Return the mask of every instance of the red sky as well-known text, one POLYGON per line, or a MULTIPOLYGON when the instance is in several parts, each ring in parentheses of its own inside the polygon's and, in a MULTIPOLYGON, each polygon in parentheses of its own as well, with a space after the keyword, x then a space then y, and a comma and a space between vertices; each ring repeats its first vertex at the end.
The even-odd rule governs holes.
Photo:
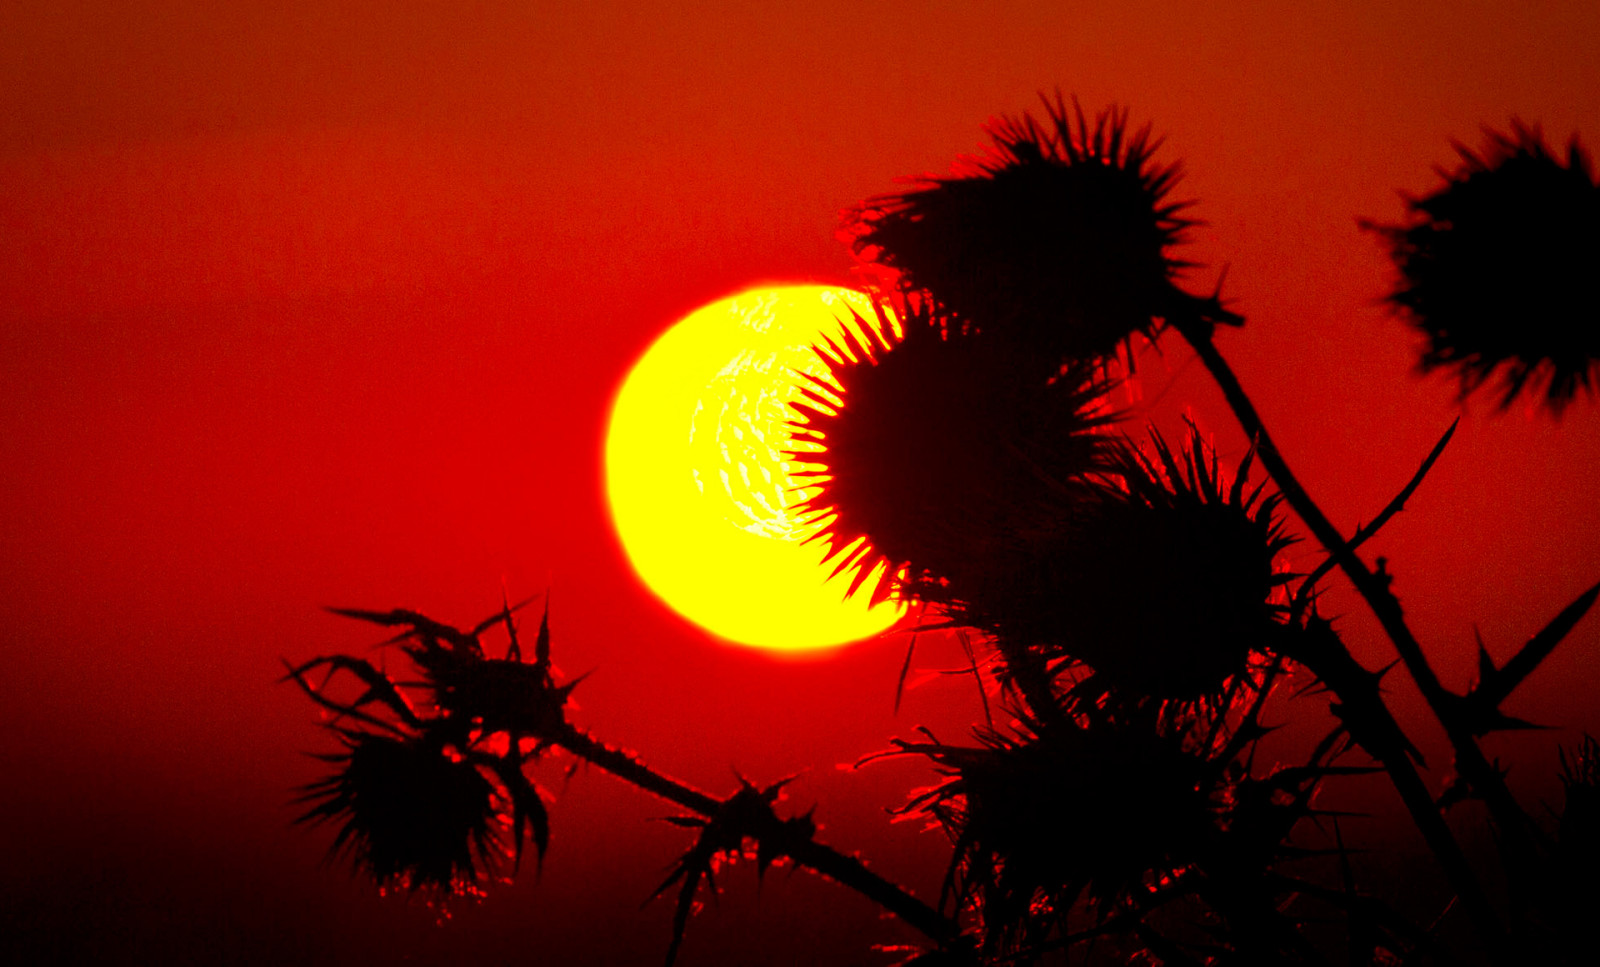
MULTIPOLYGON (((547 867, 438 930, 428 909, 385 900, 318 860, 330 836, 289 828, 291 790, 317 773, 301 752, 329 748, 307 701, 276 680, 280 659, 363 648, 378 637, 321 612, 321 605, 410 606, 466 624, 495 608, 503 580, 515 595, 553 588, 557 660, 569 673, 597 669, 578 693, 581 723, 680 778, 726 793, 734 767, 759 780, 805 770, 792 801, 818 804, 825 838, 929 894, 945 862, 937 838, 881 814, 927 776, 906 763, 855 773, 834 769, 924 722, 955 735, 976 711, 972 692, 946 680, 913 691, 898 718, 890 708, 902 641, 869 642, 827 662, 783 663, 714 643, 657 606, 630 574, 606 519, 599 464, 606 407, 632 360, 680 313, 763 280, 846 282, 851 260, 833 235, 841 208, 979 147, 986 117, 1035 108, 1037 90, 1076 92, 1088 108, 1118 101, 1163 132, 1205 220, 1186 256, 1230 269, 1227 290, 1250 323, 1219 340, 1314 494, 1346 529, 1376 513, 1458 411, 1449 379, 1416 380, 1409 336, 1375 302, 1389 284, 1386 258, 1355 217, 1398 218, 1398 190, 1427 191, 1458 140, 1517 116, 1600 144, 1600 9, 1587 2, 1263 5, 831 3, 783 14, 755 4, 362 3, 57 3, 0 10, 0 642, 0 929, 39 958, 182 963, 459 962, 639 963, 661 956, 671 909, 637 909, 685 842, 681 829, 644 821, 670 810, 598 773, 548 778, 556 834, 547 867)), ((1501 657, 1600 575, 1600 406, 1580 402, 1559 425, 1519 410, 1499 415, 1479 400, 1413 505, 1378 540, 1415 627, 1453 684, 1467 681, 1474 626, 1501 657)), ((832 885, 779 874, 761 891, 736 872, 722 904, 692 924, 683 963, 877 962, 864 947, 908 936, 832 885)), ((1599 730, 1600 625, 1592 618, 1520 694, 1516 711, 1549 723, 1599 730)), ((1242 452, 1240 436, 1184 347, 1172 343, 1143 370, 1157 420, 1189 407, 1226 454, 1242 452)), ((1565 734, 1500 747, 1536 794, 1565 734)), ((1389 660, 1352 598, 1331 596, 1363 658, 1389 660)))

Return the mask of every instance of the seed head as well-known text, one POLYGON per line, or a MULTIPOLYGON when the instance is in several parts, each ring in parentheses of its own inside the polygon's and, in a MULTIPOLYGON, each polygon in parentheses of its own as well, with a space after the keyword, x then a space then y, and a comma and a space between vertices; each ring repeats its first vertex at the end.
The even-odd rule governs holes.
POLYGON ((991 122, 985 130, 993 142, 984 156, 962 159, 951 176, 920 178, 909 190, 868 200, 845 217, 857 254, 899 272, 904 283, 929 291, 943 306, 998 338, 1027 348, 1045 360, 1105 358, 1134 333, 1153 336, 1164 322, 1183 317, 1238 323, 1216 300, 1195 298, 1176 287, 1175 277, 1193 264, 1172 255, 1194 222, 1180 215, 1188 205, 1167 200, 1181 173, 1178 164, 1158 165, 1151 160, 1160 143, 1147 127, 1130 132, 1125 110, 1106 109, 1090 124, 1074 99, 1071 113, 1058 94, 1043 123, 1028 115, 991 122))
POLYGON ((1456 144, 1461 161, 1454 171, 1440 171, 1446 183, 1430 194, 1406 200, 1410 218, 1401 224, 1361 223, 1387 240, 1400 280, 1387 299, 1426 340, 1420 359, 1420 370, 1452 369, 1458 374, 1463 399, 1499 374, 1499 407, 1505 410, 1524 390, 1532 397, 1543 385, 1543 406, 1556 417, 1581 389, 1592 392, 1600 359, 1600 294, 1594 283, 1600 259, 1600 193, 1589 157, 1573 138, 1564 163, 1550 152, 1539 130, 1514 120, 1509 135, 1486 129, 1487 146, 1479 153, 1456 144))
POLYGON ((302 800, 314 804, 298 821, 317 823, 333 821, 341 823, 332 851, 348 854, 355 866, 382 886, 443 897, 478 894, 482 881, 494 872, 504 820, 494 802, 496 787, 476 765, 456 755, 426 733, 414 738, 337 729, 347 751, 322 758, 339 766, 334 774, 307 786, 302 800))
POLYGON ((1214 762, 1186 751, 1179 737, 1161 735, 1143 723, 1100 721, 1086 727, 1077 724, 1014 737, 980 732, 980 747, 928 746, 914 749, 930 756, 950 779, 911 804, 934 815, 956 843, 945 889, 946 900, 978 914, 985 953, 992 955, 1022 949, 1057 928, 1064 936, 1066 917, 1082 897, 1097 917, 1109 915, 1122 900, 1185 868, 1203 855, 1220 836, 1219 815, 1227 797, 1224 771, 1214 762))
POLYGON ((1152 457, 1126 445, 1108 452, 1109 468, 1091 499, 1079 504, 1068 528, 969 586, 952 582, 952 618, 1053 658, 1068 658, 1088 664, 1107 685, 1137 696, 1189 700, 1218 695, 1227 681, 1247 669, 1252 654, 1269 650, 1285 610, 1276 591, 1290 576, 1276 571, 1275 558, 1291 542, 1274 512, 1281 498, 1243 489, 1252 458, 1246 456, 1229 487, 1196 431, 1184 453, 1175 456, 1159 435, 1152 435, 1152 457))

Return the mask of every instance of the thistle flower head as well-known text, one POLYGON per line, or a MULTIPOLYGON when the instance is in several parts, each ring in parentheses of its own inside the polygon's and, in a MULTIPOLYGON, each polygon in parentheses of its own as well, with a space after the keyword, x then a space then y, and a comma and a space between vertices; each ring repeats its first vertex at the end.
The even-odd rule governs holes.
POLYGON ((384 887, 445 897, 480 893, 480 883, 495 871, 503 819, 495 803, 496 786, 475 766, 426 733, 413 737, 338 729, 346 751, 322 757, 338 766, 336 773, 307 786, 302 800, 313 804, 300 822, 340 822, 332 852, 348 854, 355 866, 384 887))
POLYGON ((1268 650, 1285 611, 1276 591, 1290 576, 1275 570, 1276 556, 1291 542, 1275 513, 1280 497, 1262 495, 1263 484, 1245 491, 1252 456, 1243 459, 1230 487, 1196 431, 1182 455, 1175 455, 1158 434, 1152 437, 1153 456, 1125 446, 1110 452, 1105 480, 1058 538, 1032 546, 1027 554, 969 587, 952 583, 952 617, 1054 658, 1069 658, 1088 664, 1105 684, 1137 696, 1189 700, 1218 695, 1228 680, 1246 670, 1252 654, 1268 650))
POLYGON ((856 253, 899 272, 904 282, 929 291, 940 303, 984 330, 1054 360, 1103 358, 1135 333, 1153 336, 1163 322, 1182 317, 1237 322, 1215 299, 1199 299, 1178 289, 1174 278, 1192 264, 1171 254, 1194 222, 1181 215, 1186 205, 1167 199, 1181 174, 1178 164, 1158 165, 1151 160, 1160 143, 1146 127, 1130 132, 1126 110, 1103 110, 1091 125, 1074 99, 1071 112, 1058 95, 1043 123, 1029 115, 990 123, 986 130, 993 143, 984 156, 962 160, 951 177, 925 177, 905 191, 868 200, 846 216, 856 253))
POLYGON ((404 608, 381 612, 332 608, 335 613, 403 631, 394 639, 411 659, 423 680, 397 683, 366 660, 345 655, 323 657, 289 668, 288 677, 333 717, 328 726, 345 748, 341 753, 315 756, 335 766, 332 774, 305 786, 300 801, 311 805, 298 822, 340 824, 330 855, 345 854, 380 886, 440 897, 481 894, 485 881, 498 872, 501 858, 509 853, 513 874, 520 866, 525 840, 532 839, 541 863, 550 839, 549 816, 538 791, 523 767, 539 756, 562 721, 562 710, 573 683, 556 687, 551 674, 548 610, 541 621, 532 663, 523 663, 512 613, 523 606, 506 603, 499 613, 470 630, 461 630, 404 608), (479 635, 496 624, 504 626, 510 640, 505 659, 487 659, 479 635), (345 674, 365 687, 352 703, 327 693, 334 676, 345 674), (435 707, 419 711, 407 693, 413 690, 431 691, 435 707), (327 672, 317 685, 310 676, 318 670, 327 672), (523 744, 528 738, 540 740, 530 751, 523 744))
POLYGON ((823 349, 832 369, 832 382, 815 382, 796 405, 791 458, 812 466, 796 475, 816 488, 800 506, 842 571, 853 569, 852 593, 879 567, 874 599, 921 581, 936 581, 985 567, 1035 530, 1056 526, 1059 515, 1045 508, 1070 498, 1083 475, 1097 467, 1104 437, 1094 431, 1108 419, 1099 407, 1103 388, 1085 366, 1067 367, 1053 380, 1030 377, 996 341, 967 328, 927 300, 911 296, 900 307, 902 336, 894 336, 886 321, 875 330, 887 334, 878 346, 851 337, 823 349))
POLYGON ((1077 724, 1015 737, 981 732, 979 747, 932 745, 906 748, 928 755, 949 778, 910 805, 935 815, 956 844, 946 883, 946 900, 979 914, 985 954, 1013 952, 1041 939, 1056 927, 1063 936, 1066 917, 1082 897, 1099 918, 1111 914, 1122 901, 1175 875, 1205 854, 1220 834, 1220 816, 1228 797, 1225 771, 1216 762, 1186 750, 1179 736, 1161 734, 1142 723, 1100 721, 1086 727, 1077 724))
MULTIPOLYGON (((1297 851, 1290 840, 1301 821, 1316 814, 1311 801, 1326 776, 1374 771, 1331 766, 1337 746, 1320 747, 1303 766, 1274 766, 1254 775, 1258 741, 1267 733, 1259 717, 1283 669, 1276 660, 1259 667, 1251 689, 1236 689, 1218 703, 1156 706, 1105 702, 1104 696, 1075 689, 1062 694, 1059 715, 1043 721, 1026 716, 1013 734, 978 728, 976 746, 945 745, 923 729, 928 741, 894 740, 896 753, 927 756, 946 780, 915 795, 900 812, 930 814, 955 844, 941 902, 971 916, 978 963, 1032 962, 1042 949, 1124 935, 1141 943, 1169 940, 1172 952, 1184 948, 1176 936, 1163 937, 1158 910, 1174 902, 1193 902, 1216 913, 1201 945, 1211 952, 1269 953, 1277 942, 1259 934, 1260 920, 1235 924, 1226 913, 1242 895, 1248 905, 1267 898, 1262 874, 1297 851), (1082 915, 1094 922, 1095 930, 1068 921, 1082 915)), ((1287 947, 1282 956, 1217 962, 1300 963, 1287 947)))
POLYGON ((1600 258, 1600 192, 1590 160, 1574 137, 1564 162, 1550 152, 1538 130, 1514 121, 1509 134, 1486 130, 1487 146, 1479 153, 1457 144, 1461 162, 1454 171, 1440 171, 1446 184, 1428 195, 1408 199, 1410 218, 1402 224, 1362 224, 1385 237, 1401 278, 1388 299, 1426 339, 1420 360, 1421 370, 1452 369, 1458 374, 1463 398, 1499 375, 1499 406, 1506 409, 1521 393, 1536 394, 1543 385, 1543 405, 1557 417, 1580 389, 1592 392, 1600 362, 1600 295, 1592 284, 1600 258))

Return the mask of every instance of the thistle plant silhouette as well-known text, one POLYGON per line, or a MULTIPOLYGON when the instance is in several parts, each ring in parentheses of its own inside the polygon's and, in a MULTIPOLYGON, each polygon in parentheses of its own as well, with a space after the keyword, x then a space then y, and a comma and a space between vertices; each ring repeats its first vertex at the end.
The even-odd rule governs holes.
MULTIPOLYGON (((961 740, 892 738, 884 756, 922 757, 944 778, 896 807, 944 829, 950 863, 939 897, 918 897, 819 841, 812 814, 784 814, 784 778, 713 795, 677 782, 571 724, 566 711, 576 682, 556 678, 547 605, 530 657, 522 652, 514 604, 465 630, 408 610, 337 612, 391 629, 416 678, 396 682, 364 659, 336 654, 289 666, 288 675, 323 711, 342 752, 324 756, 331 773, 304 789, 304 822, 336 824, 334 848, 385 888, 443 898, 476 894, 519 864, 528 840, 541 859, 553 831, 534 770, 559 749, 677 805, 690 841, 656 895, 676 893, 665 963, 675 962, 694 910, 722 861, 790 862, 863 894, 927 938, 902 964, 1140 963, 1186 965, 1591 962, 1583 920, 1594 910, 1600 846, 1600 749, 1592 738, 1561 754, 1564 803, 1549 816, 1526 809, 1479 745, 1485 734, 1528 725, 1501 712, 1503 702, 1582 620, 1600 593, 1591 586, 1499 667, 1480 649, 1478 683, 1463 694, 1443 687, 1387 583, 1358 553, 1419 488, 1455 430, 1451 425, 1408 483, 1367 525, 1347 535, 1330 521, 1294 474, 1213 339, 1216 326, 1245 323, 1220 297, 1183 288, 1188 204, 1170 200, 1181 170, 1154 162, 1160 142, 1116 108, 1089 118, 1058 95, 1043 114, 992 122, 990 152, 846 213, 846 230, 859 257, 878 271, 877 318, 819 347, 832 375, 800 386, 790 453, 814 492, 801 508, 850 591, 922 605, 919 630, 950 628, 969 646, 973 675, 1000 683, 1002 713, 961 740), (1254 445, 1227 469, 1195 428, 1176 447, 1154 431, 1128 430, 1108 399, 1138 340, 1191 344, 1254 445), (1338 817, 1316 805, 1328 783, 1384 773, 1450 887, 1451 900, 1419 919, 1357 877, 1338 817), (1364 597, 1451 744, 1452 764, 1426 763, 1385 702, 1383 670, 1359 664, 1317 601, 1335 569, 1364 597), (1263 708, 1277 695, 1289 709, 1328 710, 1334 726, 1301 757, 1275 762, 1262 752, 1263 708), (1469 859, 1445 815, 1467 799, 1482 802, 1497 844, 1496 870, 1469 859), (1308 574, 1290 572, 1281 552, 1307 536, 1327 554, 1308 574), (1423 771, 1447 772, 1448 793, 1435 799, 1423 771), (507 638, 501 658, 484 649, 491 631, 507 638), (1463 913, 1455 929, 1437 929, 1450 909, 1463 913), (1290 676, 1316 684, 1282 696, 1290 676)), ((1418 200, 1404 224, 1363 223, 1390 245, 1399 279, 1388 300, 1428 341, 1419 366, 1456 369, 1465 394, 1502 374, 1501 405, 1540 385, 1552 419, 1595 381, 1599 327, 1587 282, 1600 189, 1576 140, 1561 163, 1533 129, 1516 122, 1418 200)))

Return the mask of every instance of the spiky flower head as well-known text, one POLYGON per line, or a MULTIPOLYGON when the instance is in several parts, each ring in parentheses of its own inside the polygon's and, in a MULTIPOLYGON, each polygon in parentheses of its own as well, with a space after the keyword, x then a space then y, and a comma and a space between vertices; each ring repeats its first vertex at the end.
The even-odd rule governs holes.
POLYGON ((1188 700, 1217 695, 1229 679, 1247 670, 1252 655, 1270 649, 1285 610, 1277 589, 1291 577, 1276 568, 1277 555, 1292 542, 1276 515, 1279 495, 1261 496, 1264 484, 1245 490, 1252 454, 1245 456, 1229 486, 1219 468, 1217 458, 1194 430, 1186 450, 1176 455, 1158 434, 1152 434, 1150 455, 1126 445, 1109 453, 1106 478, 1059 536, 969 585, 952 583, 952 618, 1054 659, 1067 658, 1088 664, 1105 684, 1136 696, 1188 700))
POLYGON ((1257 744, 1268 732, 1259 718, 1282 672, 1281 662, 1262 665, 1251 689, 1232 690, 1218 703, 1158 706, 1107 703, 1103 696, 1074 689, 1062 694, 1058 715, 1045 721, 1026 715, 1012 733, 978 728, 976 746, 945 745, 924 729, 927 741, 894 740, 895 752, 929 757, 946 781, 916 794, 900 812, 931 815, 955 844, 942 899, 973 926, 965 934, 974 963, 1032 963, 1041 951, 1127 938, 1136 950, 1166 950, 1162 957, 1188 963, 1191 949, 1218 963, 1303 963, 1293 916, 1266 912, 1285 905, 1294 887, 1269 885, 1263 874, 1302 852, 1291 842, 1301 821, 1318 813, 1311 801, 1327 776, 1365 774, 1376 770, 1333 766, 1343 747, 1324 742, 1303 765, 1273 766, 1256 775, 1257 744))
POLYGON ((851 593, 875 572, 874 601, 911 583, 942 580, 985 568, 1019 542, 1037 539, 1037 531, 1057 526, 1061 515, 1051 507, 1069 500, 1085 474, 1097 467, 1104 437, 1094 431, 1107 419, 1101 408, 1102 386, 1084 365, 1069 367, 1052 381, 1024 372, 1014 354, 934 307, 930 301, 908 295, 899 307, 899 337, 881 305, 878 325, 857 327, 882 335, 877 345, 851 335, 822 349, 831 367, 831 381, 812 381, 796 405, 791 458, 811 466, 794 475, 816 488, 800 506, 842 571, 854 569, 851 593))
POLYGON ((906 750, 928 755, 950 779, 912 802, 909 807, 932 813, 956 843, 945 887, 945 900, 979 915, 985 955, 1015 951, 1042 940, 1053 928, 1064 936, 1067 916, 1083 897, 1098 918, 1111 914, 1122 901, 1177 873, 1204 855, 1220 834, 1220 814, 1227 802, 1227 776, 1218 763, 1185 750, 1180 736, 1163 735, 1141 723, 1102 720, 1086 727, 1079 723, 1014 737, 981 731, 977 747, 901 744, 906 750))
POLYGON ((302 800, 313 804, 299 821, 341 823, 331 852, 348 854, 357 869, 371 876, 380 886, 438 897, 477 894, 497 865, 504 819, 495 803, 496 785, 475 765, 430 735, 406 736, 337 729, 346 752, 322 757, 338 766, 336 773, 307 786, 302 800))
POLYGON ((481 894, 486 880, 497 873, 500 859, 509 852, 513 875, 520 866, 525 842, 531 838, 541 863, 550 838, 549 817, 538 790, 525 772, 525 764, 538 758, 564 724, 563 708, 574 683, 556 686, 551 671, 548 608, 541 622, 531 664, 523 661, 513 614, 524 605, 505 602, 500 612, 467 631, 410 610, 329 609, 336 613, 402 632, 385 644, 399 644, 422 678, 398 684, 366 660, 345 655, 324 656, 289 669, 289 675, 320 707, 335 714, 329 725, 344 747, 343 753, 316 756, 336 766, 332 774, 304 787, 301 801, 312 804, 298 821, 341 825, 330 853, 345 853, 381 886, 441 897, 481 894), (485 657, 479 636, 501 624, 510 639, 503 660, 485 657), (337 674, 349 675, 365 687, 353 702, 340 701, 326 691, 337 674), (420 709, 412 700, 416 691, 431 695, 433 707, 420 709), (319 686, 309 676, 319 669, 326 672, 319 686))
POLYGON ((1178 164, 1158 165, 1152 159, 1160 143, 1147 126, 1130 132, 1126 110, 1108 109, 1089 122, 1074 98, 1070 112, 1058 94, 1043 123, 1030 115, 993 121, 985 129, 992 143, 983 156, 961 159, 950 177, 923 177, 905 191, 868 200, 846 216, 856 253, 899 272, 903 282, 930 291, 941 304, 996 336, 1029 348, 1046 360, 1103 358, 1136 333, 1152 336, 1164 321, 1185 318, 1238 322, 1214 299, 1195 298, 1178 288, 1174 279, 1191 264, 1172 255, 1194 222, 1181 215, 1186 205, 1167 198, 1181 174, 1178 164))
POLYGON ((1543 385, 1543 406, 1557 417, 1581 388, 1592 393, 1600 360, 1600 294, 1593 283, 1600 261, 1600 192, 1590 159, 1574 137, 1563 161, 1549 151, 1539 130, 1513 120, 1510 134, 1485 129, 1487 144, 1481 152, 1456 144, 1461 161, 1454 171, 1440 171, 1446 183, 1430 194, 1406 200, 1410 218, 1401 224, 1362 223, 1386 238, 1401 279, 1387 298, 1427 340, 1420 359, 1421 370, 1452 369, 1458 374, 1463 398, 1499 374, 1499 407, 1506 408, 1524 391, 1533 396, 1543 385))

